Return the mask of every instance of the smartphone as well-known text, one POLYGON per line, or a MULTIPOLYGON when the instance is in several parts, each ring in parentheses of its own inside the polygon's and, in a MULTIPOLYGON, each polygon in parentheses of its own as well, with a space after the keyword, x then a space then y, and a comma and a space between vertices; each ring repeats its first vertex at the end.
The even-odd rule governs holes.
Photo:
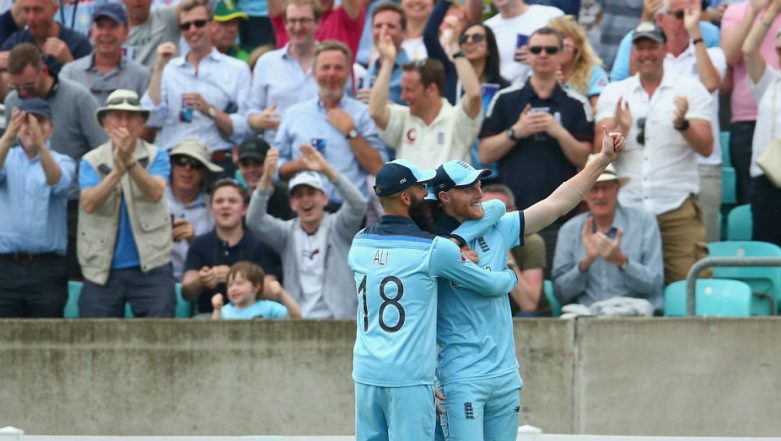
POLYGON ((550 108, 548 107, 532 107, 529 112, 531 113, 529 114, 542 113, 550 113, 550 108))

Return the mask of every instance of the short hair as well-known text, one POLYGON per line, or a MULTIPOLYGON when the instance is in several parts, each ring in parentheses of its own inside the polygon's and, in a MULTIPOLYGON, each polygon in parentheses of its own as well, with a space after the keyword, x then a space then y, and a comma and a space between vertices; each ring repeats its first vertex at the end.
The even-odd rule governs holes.
POLYGON ((179 12, 177 17, 177 21, 183 13, 191 11, 199 7, 203 7, 207 12, 207 17, 211 20, 213 16, 213 11, 205 0, 182 0, 179 4, 179 12))
POLYGON ((552 35, 556 37, 559 43, 559 48, 563 48, 563 36, 557 31, 551 27, 547 26, 542 27, 536 30, 529 36, 529 40, 536 35, 552 35))
POLYGON ((302 6, 310 6, 313 12, 314 17, 315 21, 319 21, 323 15, 323 10, 321 4, 319 0, 285 0, 283 8, 283 19, 287 21, 287 10, 289 5, 302 6))
POLYGON ((372 25, 377 14, 384 11, 392 11, 398 13, 400 17, 400 24, 402 30, 406 30, 407 20, 405 15, 401 7, 396 3, 387 1, 378 5, 374 10, 372 14, 372 25))
POLYGON ((441 96, 443 92, 445 75, 444 71, 444 67, 441 61, 431 58, 426 58, 410 63, 404 64, 402 68, 404 72, 418 72, 422 83, 425 88, 432 84, 436 85, 441 96))
POLYGON ((515 198, 514 194, 511 189, 507 186, 503 184, 494 183, 482 187, 482 193, 496 193, 503 194, 507 199, 511 206, 515 207, 515 198))
POLYGON ((350 49, 343 43, 339 41, 335 40, 325 40, 318 44, 317 45, 314 51, 314 59, 313 68, 316 67, 317 63, 318 56, 323 52, 336 50, 342 52, 345 56, 347 65, 348 73, 351 68, 351 64, 352 56, 350 49))
POLYGON ((256 293, 256 300, 262 295, 264 284, 265 273, 261 267, 255 263, 250 261, 239 261, 230 267, 227 277, 227 282, 230 283, 238 275, 242 275, 248 281, 254 285, 257 284, 261 287, 256 293))
POLYGON ((213 185, 211 192, 211 201, 214 202, 214 195, 219 188, 226 187, 231 187, 236 189, 239 193, 245 205, 249 202, 249 196, 246 190, 239 182, 234 179, 230 178, 224 178, 216 181, 213 185))
POLYGON ((8 57, 8 73, 15 75, 20 74, 27 65, 32 65, 37 72, 41 72, 43 63, 42 54, 36 46, 30 43, 21 43, 12 48, 8 57))

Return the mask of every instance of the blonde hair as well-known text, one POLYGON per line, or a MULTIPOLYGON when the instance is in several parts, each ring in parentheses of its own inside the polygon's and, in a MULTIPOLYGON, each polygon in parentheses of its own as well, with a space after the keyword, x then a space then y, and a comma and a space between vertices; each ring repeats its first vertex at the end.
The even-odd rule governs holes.
POLYGON ((569 38, 573 43, 576 51, 573 57, 573 67, 569 78, 567 82, 575 91, 587 96, 593 67, 602 67, 603 63, 590 44, 584 30, 572 15, 566 15, 551 20, 548 25, 557 31, 565 38, 569 38))

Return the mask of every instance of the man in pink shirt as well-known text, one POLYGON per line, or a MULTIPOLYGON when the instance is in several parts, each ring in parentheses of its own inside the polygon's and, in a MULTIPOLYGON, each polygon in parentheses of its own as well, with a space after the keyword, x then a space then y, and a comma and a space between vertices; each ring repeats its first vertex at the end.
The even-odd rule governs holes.
POLYGON ((747 70, 742 56, 741 47, 752 26, 769 26, 770 30, 761 45, 760 52, 770 66, 778 69, 778 61, 775 55, 774 37, 781 26, 781 17, 776 17, 771 23, 760 20, 762 10, 766 8, 771 0, 748 0, 742 3, 729 5, 722 19, 721 46, 725 54, 728 64, 732 69, 733 75, 731 99, 730 157, 737 174, 737 192, 738 204, 748 203, 749 167, 751 160, 753 134, 757 115, 757 104, 748 86, 747 70))

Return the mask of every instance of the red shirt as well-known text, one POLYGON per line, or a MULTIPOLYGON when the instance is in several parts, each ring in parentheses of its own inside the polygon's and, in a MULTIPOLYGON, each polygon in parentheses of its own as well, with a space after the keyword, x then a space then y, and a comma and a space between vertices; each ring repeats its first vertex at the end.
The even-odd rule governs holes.
MULTIPOLYGON (((351 51, 352 55, 351 64, 353 63, 357 52, 365 21, 365 6, 361 6, 361 11, 356 19, 351 18, 340 6, 337 6, 322 17, 319 29, 315 37, 317 41, 331 40, 337 40, 346 44, 351 51)), ((270 19, 275 33, 276 41, 278 48, 282 47, 290 40, 284 25, 284 13, 270 19)))

